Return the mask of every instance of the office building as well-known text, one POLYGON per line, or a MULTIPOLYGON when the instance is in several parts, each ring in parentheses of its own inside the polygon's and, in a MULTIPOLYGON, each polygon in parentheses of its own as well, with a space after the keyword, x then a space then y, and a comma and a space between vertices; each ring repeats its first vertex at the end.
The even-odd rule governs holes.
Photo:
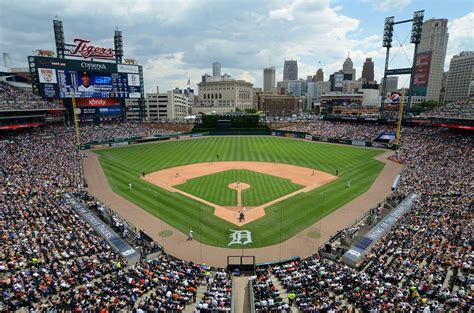
POLYGON ((285 60, 284 62, 283 77, 283 81, 288 80, 298 80, 298 71, 297 60, 285 60))
POLYGON ((366 59, 363 65, 362 74, 362 81, 365 82, 373 82, 374 80, 374 63, 372 60, 372 58, 366 58, 366 59))
POLYGON ((263 93, 264 94, 259 95, 259 110, 263 111, 266 115, 271 116, 287 116, 300 113, 300 107, 299 105, 300 101, 299 97, 288 95, 267 94, 263 93))
POLYGON ((424 22, 421 35, 420 43, 418 47, 418 52, 416 58, 416 64, 414 80, 414 95, 419 96, 424 96, 427 101, 439 101, 440 92, 442 83, 445 59, 449 35, 448 32, 448 19, 431 19, 424 22))
POLYGON ((235 112, 237 108, 242 111, 254 108, 253 99, 253 84, 242 80, 224 79, 226 80, 204 81, 198 83, 198 101, 193 108, 193 114, 200 113, 212 113, 210 112, 222 113, 235 112))
POLYGON ((266 92, 275 92, 276 73, 275 68, 274 66, 268 68, 264 68, 263 73, 263 91, 266 92))
POLYGON ((344 74, 350 74, 352 75, 350 80, 355 80, 356 78, 356 71, 353 66, 353 63, 350 57, 348 52, 348 56, 345 61, 344 61, 342 70, 344 74))
POLYGON ((194 99, 194 91, 191 89, 182 90, 178 88, 161 94, 157 86, 157 93, 147 93, 145 102, 146 106, 146 120, 152 122, 162 120, 182 120, 190 114, 194 99))
POLYGON ((218 62, 214 62, 212 65, 213 73, 212 77, 220 77, 221 75, 221 64, 218 62))
POLYGON ((451 60, 446 84, 445 102, 448 103, 456 100, 461 98, 470 97, 470 87, 471 83, 474 79, 474 51, 464 51, 457 55, 453 56, 451 60))
MULTIPOLYGON (((398 76, 387 76, 386 91, 388 93, 399 90, 398 89, 398 76)), ((383 87, 383 82, 384 80, 382 76, 381 81, 381 83, 379 87, 380 89, 381 92, 383 87)))
POLYGON ((319 68, 316 73, 317 74, 313 77, 313 81, 317 82, 321 81, 324 81, 324 73, 322 69, 320 68, 319 68))

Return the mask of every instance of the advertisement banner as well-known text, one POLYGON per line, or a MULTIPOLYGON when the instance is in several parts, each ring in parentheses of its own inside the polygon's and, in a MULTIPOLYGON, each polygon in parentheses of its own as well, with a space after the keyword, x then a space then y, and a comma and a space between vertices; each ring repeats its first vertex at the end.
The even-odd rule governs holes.
POLYGON ((63 59, 44 57, 35 56, 33 57, 29 57, 29 61, 35 63, 37 68, 43 68, 68 70, 77 71, 87 71, 107 73, 116 73, 118 72, 116 63, 96 62, 76 60, 67 59, 63 59))
POLYGON ((54 69, 40 68, 38 68, 39 82, 42 83, 48 83, 55 84, 57 83, 57 79, 56 72, 54 69))
POLYGON ((409 211, 420 196, 421 195, 413 193, 406 198, 394 209, 374 226, 365 236, 361 238, 344 254, 342 259, 345 264, 355 268, 360 264, 360 263, 370 251, 373 245, 379 241, 395 224, 400 219, 409 211))
POLYGON ((120 105, 120 101, 119 99, 111 98, 78 98, 80 99, 76 99, 76 107, 90 107, 109 106, 113 106, 120 105))
POLYGON ((123 113, 122 111, 122 107, 120 106, 113 106, 109 107, 98 107, 97 110, 97 114, 102 115, 119 115, 123 113))
POLYGON ((306 134, 304 138, 307 140, 311 140, 312 141, 313 140, 313 136, 308 134, 306 134))
POLYGON ((126 146, 129 144, 128 141, 124 141, 122 142, 115 142, 110 144, 111 147, 126 146))
POLYGON ((344 74, 340 73, 334 75, 334 87, 339 88, 343 88, 344 82, 344 74))
POLYGON ((123 111, 121 106, 100 106, 96 107, 81 107, 77 108, 79 114, 83 116, 86 115, 120 115, 124 112, 123 111))
POLYGON ((134 65, 118 64, 117 67, 119 73, 133 73, 137 74, 139 73, 139 69, 138 66, 134 65))
POLYGON ((413 83, 414 93, 415 96, 426 96, 426 93, 428 82, 430 70, 430 65, 432 57, 432 52, 430 51, 418 53, 416 57, 416 61, 414 77, 413 83))
POLYGON ((352 140, 352 145, 357 146, 365 146, 365 141, 357 140, 352 140))
POLYGON ((103 238, 108 241, 111 246, 119 252, 130 262, 140 256, 138 252, 135 250, 106 224, 93 213, 80 201, 71 194, 69 193, 64 193, 62 196, 71 206, 78 215, 93 228, 96 233, 97 233, 103 238))

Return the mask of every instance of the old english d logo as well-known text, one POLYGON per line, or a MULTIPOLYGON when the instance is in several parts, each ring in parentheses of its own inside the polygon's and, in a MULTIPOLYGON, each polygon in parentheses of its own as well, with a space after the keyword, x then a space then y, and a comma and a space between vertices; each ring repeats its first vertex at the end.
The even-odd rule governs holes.
POLYGON ((231 242, 227 245, 229 246, 235 244, 247 245, 248 244, 253 242, 251 236, 251 232, 247 230, 238 231, 236 230, 229 230, 232 232, 229 236, 231 240, 231 242))

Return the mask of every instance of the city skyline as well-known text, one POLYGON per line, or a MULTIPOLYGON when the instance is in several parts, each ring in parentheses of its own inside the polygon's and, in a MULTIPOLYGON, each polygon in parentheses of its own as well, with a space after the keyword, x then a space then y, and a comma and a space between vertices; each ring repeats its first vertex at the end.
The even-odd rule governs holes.
MULTIPOLYGON (((182 0, 177 2, 159 1, 115 2, 102 0, 98 2, 86 1, 72 1, 65 3, 46 1, 4 2, 0 4, 1 29, 0 36, 1 43, 0 52, 10 52, 13 67, 27 67, 26 56, 33 54, 33 49, 44 49, 55 50, 52 22, 56 15, 64 22, 66 41, 70 41, 74 38, 85 38, 100 46, 113 47, 113 31, 117 28, 123 32, 125 56, 136 59, 144 68, 146 91, 154 90, 158 84, 164 90, 186 86, 189 77, 194 88, 204 73, 212 74, 212 62, 221 62, 222 72, 253 83, 255 87, 263 87, 263 68, 275 66, 277 80, 282 77, 284 60, 294 59, 298 61, 299 79, 314 74, 320 66, 327 75, 340 70, 349 50, 358 79, 362 72, 362 67, 366 58, 372 58, 375 65, 375 78, 383 76, 384 50, 381 46, 384 17, 394 15, 396 20, 411 18, 414 10, 425 9, 425 21, 431 18, 447 18, 449 38, 444 70, 448 71, 450 58, 464 50, 474 50, 472 27, 474 20, 474 7, 469 1, 460 1, 455 5, 439 1, 372 1, 368 0, 352 1, 295 1, 291 3, 276 1, 263 3, 252 1, 223 3, 219 2, 182 0), (106 12, 110 18, 103 19, 106 12)), ((405 52, 400 51, 393 61, 393 67, 406 65, 405 53, 410 60, 413 52, 409 44, 405 52)), ((408 28, 402 29, 396 34, 403 43, 408 28)), ((407 75, 399 78, 399 87, 407 86, 407 75)), ((399 42, 394 38, 393 56, 399 42)))

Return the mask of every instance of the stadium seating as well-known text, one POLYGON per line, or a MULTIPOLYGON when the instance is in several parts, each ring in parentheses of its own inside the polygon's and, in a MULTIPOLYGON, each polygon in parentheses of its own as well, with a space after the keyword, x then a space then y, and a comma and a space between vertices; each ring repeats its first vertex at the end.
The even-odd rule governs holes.
MULTIPOLYGON (((208 268, 164 255, 156 259, 129 266, 61 199, 60 195, 66 191, 78 194, 86 193, 80 160, 84 156, 73 145, 74 133, 72 128, 50 126, 6 134, 0 144, 0 208, 2 248, 0 252, 1 294, 0 310, 13 311, 23 308, 34 310, 55 309, 69 311, 123 310, 140 312, 151 311, 180 311, 191 305, 208 268)), ((368 311, 469 311, 472 307, 473 220, 472 161, 474 139, 471 135, 438 128, 403 128, 402 145, 397 157, 406 165, 400 183, 393 196, 398 199, 413 192, 421 193, 421 197, 412 210, 399 220, 390 233, 374 247, 361 272, 351 269, 341 263, 325 260, 316 255, 306 259, 258 269, 254 292, 259 311, 286 310, 289 301, 281 295, 289 291, 296 294, 295 304, 303 311, 322 311, 350 309, 368 311)), ((298 131, 312 129, 314 134, 364 140, 372 138, 382 130, 392 130, 383 125, 324 123, 317 122, 292 128, 298 131)), ((163 131, 140 124, 125 123, 83 127, 81 136, 83 141, 106 140, 112 138, 152 135, 163 131)), ((230 278, 221 271, 216 271, 202 298, 195 306, 197 311, 205 312, 210 307, 224 312, 230 308, 230 278)))
POLYGON ((21 110, 44 109, 49 109, 60 108, 63 107, 55 103, 44 101, 40 96, 35 96, 32 92, 27 89, 18 88, 11 85, 6 82, 0 82, 0 110, 21 110))
POLYGON ((429 111, 421 113, 421 116, 426 117, 435 117, 449 118, 472 119, 474 116, 474 98, 463 98, 451 103, 446 104, 445 106, 437 107, 429 111))
POLYGON ((391 132, 395 131, 394 125, 366 123, 362 124, 360 123, 334 122, 319 120, 306 123, 297 123, 287 127, 282 128, 282 130, 306 132, 314 135, 332 138, 371 141, 375 139, 382 131, 391 132))

